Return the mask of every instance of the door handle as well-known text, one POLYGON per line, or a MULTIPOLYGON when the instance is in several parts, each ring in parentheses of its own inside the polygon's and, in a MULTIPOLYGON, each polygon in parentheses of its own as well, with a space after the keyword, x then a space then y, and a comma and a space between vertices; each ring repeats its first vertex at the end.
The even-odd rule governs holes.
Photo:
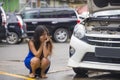
POLYGON ((52 24, 57 24, 59 22, 55 21, 52 21, 52 24))
POLYGON ((32 22, 32 24, 37 24, 39 22, 32 22))

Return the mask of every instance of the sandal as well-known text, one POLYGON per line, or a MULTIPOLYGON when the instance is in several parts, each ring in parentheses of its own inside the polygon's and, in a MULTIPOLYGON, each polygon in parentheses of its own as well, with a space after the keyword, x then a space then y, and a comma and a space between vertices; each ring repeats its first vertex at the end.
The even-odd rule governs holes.
POLYGON ((32 73, 30 73, 29 76, 31 78, 35 78, 35 75, 32 73))
POLYGON ((49 78, 45 75, 41 75, 41 78, 45 79, 43 78, 49 78))

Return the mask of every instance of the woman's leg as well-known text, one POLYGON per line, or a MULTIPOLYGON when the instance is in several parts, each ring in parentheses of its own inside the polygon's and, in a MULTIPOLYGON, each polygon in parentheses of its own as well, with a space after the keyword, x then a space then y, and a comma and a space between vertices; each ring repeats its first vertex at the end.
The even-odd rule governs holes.
POLYGON ((35 70, 40 67, 40 59, 36 57, 34 57, 33 59, 32 57, 30 64, 31 62, 30 66, 31 64, 32 74, 31 72, 29 76, 31 77, 35 77, 35 70))
POLYGON ((47 78, 46 74, 45 73, 46 69, 49 67, 50 63, 49 59, 45 58, 43 58, 41 62, 41 77, 43 78, 47 78))

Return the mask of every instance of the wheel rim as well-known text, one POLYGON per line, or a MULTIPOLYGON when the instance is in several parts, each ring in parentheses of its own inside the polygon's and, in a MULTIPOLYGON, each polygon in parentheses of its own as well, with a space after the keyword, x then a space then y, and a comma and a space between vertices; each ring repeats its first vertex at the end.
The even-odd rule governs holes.
POLYGON ((16 33, 12 32, 9 33, 11 34, 7 37, 7 41, 9 44, 13 44, 17 43, 18 39, 18 35, 16 33))
POLYGON ((61 29, 57 31, 56 30, 55 37, 58 42, 65 42, 67 40, 68 36, 68 34, 66 30, 65 29, 61 29))

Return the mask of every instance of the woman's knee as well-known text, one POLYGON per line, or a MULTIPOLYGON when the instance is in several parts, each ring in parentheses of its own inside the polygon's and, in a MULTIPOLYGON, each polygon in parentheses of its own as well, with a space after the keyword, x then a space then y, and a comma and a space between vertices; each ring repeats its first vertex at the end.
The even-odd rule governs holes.
POLYGON ((42 61, 42 63, 46 64, 50 64, 50 62, 48 58, 43 58, 42 61))
POLYGON ((36 57, 35 57, 31 59, 31 64, 40 64, 40 59, 36 57))

